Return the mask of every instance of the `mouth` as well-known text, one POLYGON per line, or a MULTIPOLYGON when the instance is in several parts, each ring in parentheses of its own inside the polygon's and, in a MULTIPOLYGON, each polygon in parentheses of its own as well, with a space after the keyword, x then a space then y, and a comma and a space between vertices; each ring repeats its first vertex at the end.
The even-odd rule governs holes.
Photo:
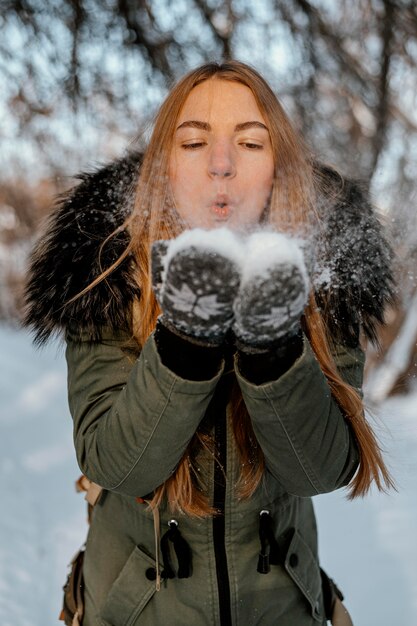
POLYGON ((230 218, 232 211, 232 207, 230 201, 228 197, 225 196, 221 198, 217 197, 211 206, 211 210, 215 217, 216 221, 226 221, 230 218))
POLYGON ((225 220, 229 218, 231 211, 231 209, 229 205, 225 204, 215 204, 217 205, 213 205, 212 210, 217 219, 221 220, 225 220))

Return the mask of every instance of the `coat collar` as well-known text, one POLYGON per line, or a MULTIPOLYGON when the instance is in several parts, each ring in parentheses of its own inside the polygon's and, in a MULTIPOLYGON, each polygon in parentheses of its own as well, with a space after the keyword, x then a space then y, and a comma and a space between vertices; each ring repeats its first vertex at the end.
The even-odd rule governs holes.
MULTIPOLYGON (((139 153, 131 153, 123 158, 95 171, 79 175, 80 184, 60 197, 30 257, 25 296, 26 304, 24 324, 33 330, 36 342, 41 344, 54 335, 62 335, 70 326, 88 334, 92 340, 100 340, 100 328, 107 326, 116 329, 131 330, 131 305, 140 295, 140 290, 134 279, 134 258, 128 256, 107 279, 76 300, 70 300, 86 287, 121 255, 129 241, 128 232, 119 230, 102 249, 102 244, 124 221, 133 208, 135 182, 142 158, 139 153)), ((391 271, 392 253, 377 217, 363 188, 356 182, 343 179, 331 168, 317 164, 315 171, 321 190, 318 204, 323 227, 317 240, 316 267, 313 280, 317 301, 329 329, 335 340, 350 344, 357 343, 359 325, 369 339, 375 340, 377 324, 382 322, 384 306, 392 299, 393 288, 391 271)))

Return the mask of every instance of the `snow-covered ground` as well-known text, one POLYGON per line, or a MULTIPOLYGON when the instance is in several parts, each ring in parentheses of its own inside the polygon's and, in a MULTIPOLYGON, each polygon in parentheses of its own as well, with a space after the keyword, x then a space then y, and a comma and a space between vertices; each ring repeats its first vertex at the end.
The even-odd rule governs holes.
MULTIPOLYGON (((71 421, 66 404, 66 374, 62 348, 54 346, 35 352, 26 333, 0 327, 0 622, 1 626, 54 626, 60 609, 61 591, 70 558, 84 540, 86 532, 86 510, 83 496, 75 493, 73 484, 79 473, 73 454, 71 421)), ((415 626, 417 620, 417 392, 407 397, 397 397, 386 402, 376 421, 385 425, 379 428, 399 492, 388 495, 373 493, 365 499, 351 502, 340 492, 316 498, 322 564, 343 589, 356 626, 415 626)))

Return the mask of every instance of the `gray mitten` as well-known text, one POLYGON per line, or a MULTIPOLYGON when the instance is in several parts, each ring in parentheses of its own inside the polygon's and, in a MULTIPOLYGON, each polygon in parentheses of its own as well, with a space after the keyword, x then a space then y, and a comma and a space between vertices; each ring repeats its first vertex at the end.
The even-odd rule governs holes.
POLYGON ((264 348, 285 335, 294 333, 298 330, 300 318, 308 299, 309 283, 302 250, 295 240, 279 233, 269 232, 261 232, 251 235, 247 240, 245 260, 242 270, 240 287, 234 305, 235 320, 233 327, 240 348, 264 348))
POLYGON ((155 294, 162 310, 162 322, 189 336, 214 344, 221 344, 233 321, 233 302, 238 291, 243 253, 242 241, 232 231, 225 229, 209 230, 195 229, 186 231, 174 240, 155 242, 152 247, 152 282, 155 294))

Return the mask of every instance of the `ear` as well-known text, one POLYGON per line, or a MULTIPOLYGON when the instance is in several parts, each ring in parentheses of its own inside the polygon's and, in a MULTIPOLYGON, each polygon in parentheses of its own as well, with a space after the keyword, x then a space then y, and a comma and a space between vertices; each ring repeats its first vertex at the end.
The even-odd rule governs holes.
POLYGON ((159 300, 163 285, 165 276, 165 258, 167 254, 170 242, 169 240, 158 240, 153 243, 151 249, 151 268, 152 286, 157 299, 159 300))

